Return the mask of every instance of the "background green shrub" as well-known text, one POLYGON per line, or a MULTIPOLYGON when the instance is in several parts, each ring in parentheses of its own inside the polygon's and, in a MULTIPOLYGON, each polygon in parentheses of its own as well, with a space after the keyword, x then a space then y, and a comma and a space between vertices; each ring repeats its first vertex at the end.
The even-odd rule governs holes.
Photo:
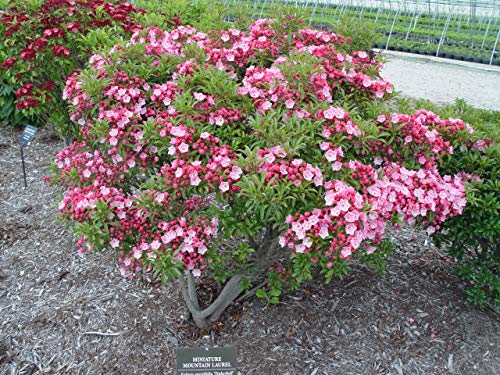
POLYGON ((410 112, 416 107, 425 107, 431 109, 443 117, 461 118, 471 124, 475 131, 466 141, 455 147, 455 152, 441 162, 440 171, 445 174, 455 174, 463 171, 478 177, 471 181, 467 194, 467 205, 461 215, 450 218, 434 236, 436 244, 446 249, 449 255, 457 261, 456 273, 469 284, 466 292, 468 300, 480 306, 489 306, 496 310, 500 305, 500 279, 499 275, 500 263, 500 201, 499 197, 500 187, 499 165, 500 157, 500 112, 475 109, 466 104, 463 100, 457 100, 455 104, 443 107, 439 107, 427 101, 398 100, 399 109, 410 112))

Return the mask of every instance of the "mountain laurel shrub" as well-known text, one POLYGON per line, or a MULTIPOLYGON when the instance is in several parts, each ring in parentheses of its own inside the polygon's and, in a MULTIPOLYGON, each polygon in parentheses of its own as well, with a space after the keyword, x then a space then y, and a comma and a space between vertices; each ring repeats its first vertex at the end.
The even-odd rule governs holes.
POLYGON ((381 104, 392 95, 392 85, 379 76, 381 64, 365 51, 350 52, 350 45, 341 35, 305 28, 303 21, 290 16, 275 19, 259 19, 246 30, 230 29, 203 33, 184 25, 168 32, 153 27, 135 32, 130 41, 90 58, 88 68, 69 76, 63 96, 71 108, 71 120, 80 126, 76 141, 57 155, 49 182, 65 191, 58 208, 62 218, 72 225, 81 252, 115 250, 122 274, 131 277, 142 271, 166 281, 178 280, 182 296, 196 324, 201 328, 219 319, 227 305, 265 280, 267 285, 257 291, 257 295, 277 304, 282 291, 298 289, 303 281, 321 276, 327 282, 348 272, 350 259, 359 258, 370 264, 382 266, 391 246, 384 240, 385 225, 405 222, 422 225, 431 233, 440 229, 445 219, 459 214, 464 210, 466 174, 440 176, 438 165, 471 130, 461 119, 443 120, 430 111, 420 110, 408 115, 380 112, 381 104), (198 289, 213 279, 221 286, 214 301, 199 301, 198 289))
POLYGON ((109 49, 123 37, 127 39, 140 27, 133 19, 133 15, 139 11, 128 2, 95 0, 82 1, 66 0, 33 0, 23 1, 9 1, 1 16, 0 31, 3 40, 0 49, 0 122, 9 125, 25 125, 27 122, 41 127, 50 121, 60 131, 63 123, 67 135, 73 134, 69 124, 67 104, 60 100, 66 79, 73 71, 83 68, 93 50, 109 44, 109 49))
POLYGON ((453 157, 443 159, 440 164, 440 169, 445 173, 456 173, 460 171, 464 171, 474 176, 467 192, 467 205, 461 215, 452 218, 444 223, 441 229, 434 238, 439 245, 445 245, 449 255, 458 261, 456 270, 459 276, 468 282, 469 286, 466 290, 468 300, 480 306, 489 306, 496 311, 500 306, 500 200, 499 196, 500 188, 500 112, 473 109, 460 99, 457 103, 441 110, 446 114, 453 116, 461 116, 474 125, 475 132, 470 135, 470 139, 462 144, 456 151, 453 157))
POLYGON ((446 222, 436 238, 438 244, 447 243, 449 254, 458 261, 457 274, 468 282, 470 287, 465 290, 469 300, 481 306, 489 306, 498 311, 500 304, 500 202, 499 198, 500 186, 500 176, 498 162, 500 158, 498 143, 494 146, 480 140, 473 143, 460 153, 459 160, 464 163, 459 166, 476 175, 476 179, 467 193, 467 206, 461 215, 453 218, 446 222))
POLYGON ((499 146, 500 136, 499 130, 500 120, 500 112, 473 108, 461 99, 450 105, 438 106, 426 100, 412 100, 400 98, 395 101, 397 109, 408 114, 420 107, 430 108, 443 117, 459 117, 474 125, 474 132, 468 134, 455 149, 454 154, 442 159, 439 164, 440 173, 454 174, 462 172, 470 175, 466 190, 467 204, 461 215, 453 217, 446 221, 433 237, 435 243, 440 246, 454 259, 456 273, 467 282, 466 294, 469 301, 482 307, 487 306, 497 311, 500 304, 500 225, 499 212, 500 204, 498 194, 500 190, 499 168, 500 152, 499 146))

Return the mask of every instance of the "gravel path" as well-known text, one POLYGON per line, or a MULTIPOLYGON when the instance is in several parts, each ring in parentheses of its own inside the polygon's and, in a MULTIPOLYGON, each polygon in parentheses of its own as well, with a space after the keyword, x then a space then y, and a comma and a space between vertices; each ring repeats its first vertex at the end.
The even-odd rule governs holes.
POLYGON ((464 98, 466 102, 474 107, 500 111, 500 67, 442 59, 428 56, 412 55, 389 51, 383 51, 383 55, 389 59, 384 68, 382 75, 395 85, 396 90, 400 92, 405 96, 428 99, 439 104, 453 103, 456 98, 464 98))

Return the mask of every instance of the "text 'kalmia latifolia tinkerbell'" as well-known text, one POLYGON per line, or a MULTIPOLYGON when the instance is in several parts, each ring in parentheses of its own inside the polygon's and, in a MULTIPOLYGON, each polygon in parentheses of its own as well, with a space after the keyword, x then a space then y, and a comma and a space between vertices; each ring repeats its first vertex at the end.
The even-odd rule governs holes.
POLYGON ((178 278, 184 298, 198 327, 218 319, 224 310, 240 293, 266 277, 268 286, 257 293, 275 303, 282 289, 295 289, 317 269, 327 281, 346 272, 348 261, 354 256, 377 257, 384 246, 385 223, 423 223, 431 234, 447 217, 459 214, 466 203, 463 176, 440 176, 436 166, 442 156, 453 152, 451 141, 460 133, 472 130, 460 120, 444 120, 424 109, 411 115, 370 113, 370 104, 380 102, 392 92, 392 85, 379 76, 380 64, 369 52, 349 52, 349 41, 335 34, 303 28, 302 22, 292 17, 280 20, 261 19, 253 23, 247 32, 231 29, 204 34, 184 25, 168 33, 154 28, 137 31, 127 45, 114 47, 107 55, 92 55, 89 69, 69 77, 63 97, 72 105, 72 120, 82 126, 76 141, 57 155, 50 182, 66 190, 58 208, 63 218, 73 223, 81 252, 116 248, 123 275, 150 271, 166 280, 178 278), (219 297, 203 310, 197 298, 196 284, 213 277, 222 285, 219 297))

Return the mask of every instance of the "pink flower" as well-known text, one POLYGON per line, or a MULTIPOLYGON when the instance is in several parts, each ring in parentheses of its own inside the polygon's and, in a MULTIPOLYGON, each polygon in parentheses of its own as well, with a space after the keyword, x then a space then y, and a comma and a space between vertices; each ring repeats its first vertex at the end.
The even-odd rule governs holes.
POLYGON ((182 142, 184 143, 181 143, 178 147, 179 152, 183 153, 187 153, 189 151, 189 147, 186 143, 182 142))
POLYGON ((229 190, 229 183, 227 182, 221 182, 219 186, 219 189, 223 192, 225 192, 229 190))
POLYGON ((344 216, 345 220, 350 223, 353 223, 357 221, 359 217, 359 212, 355 211, 348 211, 344 216))
POLYGON ((161 238, 161 239, 164 244, 168 244, 173 241, 173 240, 177 238, 177 234, 176 231, 172 230, 170 230, 170 231, 164 234, 161 238))
POLYGON ((221 116, 217 116, 215 119, 215 124, 219 126, 223 125, 224 123, 224 118, 221 116))
POLYGON ((298 253, 304 253, 304 252, 306 249, 306 247, 302 244, 300 244, 295 247, 295 251, 298 253))
POLYGON ((342 167, 342 163, 338 161, 337 161, 331 165, 332 170, 335 171, 339 171, 342 167))
POLYGON ((325 202, 326 206, 332 206, 335 201, 336 194, 332 191, 330 190, 326 192, 325 197, 325 202))
POLYGON ((368 246, 366 249, 366 253, 369 254, 371 254, 375 252, 376 250, 377 249, 373 246, 368 246))
POLYGON ((184 173, 184 169, 180 167, 176 169, 175 172, 175 176, 176 178, 180 178, 183 174, 184 173))
POLYGON ((279 243, 281 247, 285 247, 286 245, 286 238, 284 236, 280 236, 279 239, 279 243))
POLYGON ((352 249, 349 247, 344 247, 341 251, 341 255, 344 259, 345 258, 349 257, 352 253, 352 249))
POLYGON ((350 235, 354 234, 357 229, 356 225, 352 224, 348 224, 345 229, 346 233, 350 235))
POLYGON ((367 188, 368 193, 375 197, 379 197, 381 196, 381 192, 380 188, 377 187, 372 185, 367 188))
POLYGON ((314 178, 314 174, 313 173, 310 169, 307 169, 303 171, 303 176, 306 181, 310 181, 314 178))
POLYGON ((194 269, 190 272, 192 272, 193 276, 198 277, 202 276, 201 275, 201 271, 198 269, 194 269))
POLYGON ((327 119, 333 119, 335 116, 335 112, 333 107, 329 107, 328 109, 323 112, 323 116, 327 119))
POLYGON ((345 199, 342 199, 338 202, 337 206, 340 210, 345 212, 350 208, 351 204, 345 199))
POLYGON ((201 181, 201 180, 198 175, 197 172, 194 172, 189 175, 190 179, 190 184, 193 186, 198 186, 201 181))
POLYGON ((335 150, 329 149, 325 154, 325 158, 330 162, 332 162, 336 160, 337 156, 337 151, 335 150))
POLYGON ((293 100, 289 99, 285 101, 285 106, 290 109, 292 109, 294 107, 295 103, 293 100))
POLYGON ((171 134, 176 137, 183 137, 186 135, 186 131, 180 126, 172 126, 171 131, 170 129, 170 134, 171 134))
POLYGON ((329 232, 327 227, 322 227, 319 232, 319 236, 323 239, 325 239, 327 236, 328 238, 329 232))
POLYGON ((272 103, 266 100, 267 101, 264 101, 261 105, 261 109, 265 111, 270 110, 268 109, 272 108, 272 103))
POLYGON ((230 174, 230 178, 234 180, 238 180, 243 172, 241 168, 237 166, 233 166, 230 174))

